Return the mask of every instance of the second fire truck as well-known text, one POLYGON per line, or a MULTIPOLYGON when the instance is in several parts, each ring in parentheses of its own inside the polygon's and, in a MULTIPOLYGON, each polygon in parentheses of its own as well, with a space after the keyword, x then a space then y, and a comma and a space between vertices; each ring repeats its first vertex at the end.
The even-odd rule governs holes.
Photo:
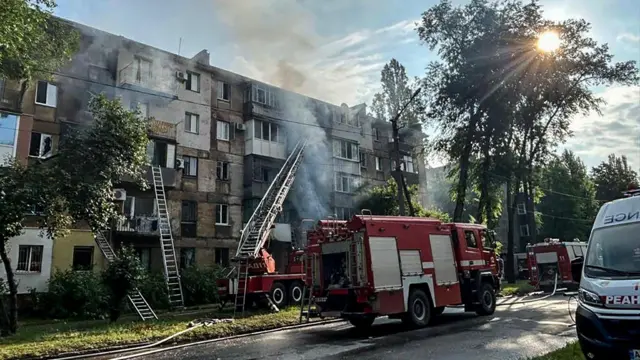
MULTIPOLYGON (((447 306, 463 305, 466 311, 474 311, 481 315, 492 315, 496 306, 496 295, 500 287, 494 250, 496 244, 485 226, 476 224, 444 223, 436 219, 408 217, 357 215, 347 222, 335 222, 334 229, 321 235, 309 232, 311 246, 307 247, 306 281, 312 292, 312 302, 321 317, 339 317, 347 319, 356 327, 369 327, 378 316, 389 316, 419 327, 428 325, 433 316, 441 314, 447 306)), ((321 222, 320 228, 330 228, 331 224, 321 222)))

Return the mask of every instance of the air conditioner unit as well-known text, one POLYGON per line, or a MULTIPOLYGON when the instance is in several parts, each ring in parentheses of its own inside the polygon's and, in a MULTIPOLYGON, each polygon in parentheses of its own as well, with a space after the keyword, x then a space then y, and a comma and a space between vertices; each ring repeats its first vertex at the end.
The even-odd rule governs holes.
POLYGON ((126 199, 126 191, 123 189, 114 189, 114 201, 125 201, 126 199))
POLYGON ((241 131, 245 131, 246 129, 246 125, 241 123, 236 123, 236 130, 241 131))
POLYGON ((187 76, 185 72, 180 71, 176 71, 176 78, 180 81, 185 81, 187 80, 187 76))
POLYGON ((184 169, 184 160, 182 158, 178 158, 177 160, 176 158, 176 168, 179 169, 184 169))

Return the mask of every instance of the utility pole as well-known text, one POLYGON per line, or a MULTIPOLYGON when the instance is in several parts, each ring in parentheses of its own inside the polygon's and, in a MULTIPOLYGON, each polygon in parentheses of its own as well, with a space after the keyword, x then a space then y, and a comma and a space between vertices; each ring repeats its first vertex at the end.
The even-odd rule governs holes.
POLYGON ((394 155, 396 164, 394 174, 393 174, 396 180, 397 188, 397 193, 399 209, 400 216, 405 216, 405 195, 410 211, 410 216, 415 216, 414 211, 405 181, 401 166, 399 131, 398 121, 401 115, 421 91, 421 88, 418 88, 407 102, 397 114, 390 121, 392 125, 392 133, 394 144, 394 155))

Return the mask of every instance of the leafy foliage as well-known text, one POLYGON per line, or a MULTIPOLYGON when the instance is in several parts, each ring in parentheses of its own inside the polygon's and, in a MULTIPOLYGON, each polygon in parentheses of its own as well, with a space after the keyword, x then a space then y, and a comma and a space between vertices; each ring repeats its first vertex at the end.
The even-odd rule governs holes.
MULTIPOLYGON (((389 63, 384 66, 381 72, 381 78, 382 92, 375 94, 373 100, 371 107, 372 115, 378 119, 388 121, 395 117, 409 101, 412 95, 417 89, 420 84, 418 79, 412 82, 409 81, 405 67, 395 59, 391 59, 389 63)), ((408 126, 420 124, 423 119, 424 109, 424 103, 421 98, 417 98, 408 106, 399 119, 399 124, 408 126)))
POLYGON ((547 190, 537 206, 536 210, 545 215, 539 235, 540 240, 547 237, 558 238, 568 241, 577 237, 582 240, 588 239, 592 224, 600 205, 596 200, 596 189, 588 175, 586 165, 572 152, 566 151, 558 158, 553 160, 545 168, 542 186, 547 190))
POLYGON ((91 271, 79 271, 67 270, 54 272, 48 283, 48 292, 39 294, 37 307, 40 314, 50 318, 59 319, 77 318, 88 319, 102 319, 106 315, 108 295, 101 278, 99 274, 91 271))
POLYGON ((79 35, 70 25, 52 16, 52 12, 56 5, 54 0, 3 0, 0 4, 0 13, 4 15, 0 24, 0 38, 2 42, 0 46, 0 78, 5 78, 17 80, 29 80, 35 77, 42 78, 49 78, 51 74, 67 62, 78 48, 79 35))
POLYGON ((168 291, 165 278, 163 272, 146 272, 139 282, 138 290, 140 291, 149 304, 154 309, 169 309, 170 305, 168 297, 168 291))
POLYGON ((127 295, 137 287, 143 277, 145 271, 133 248, 129 247, 123 247, 118 253, 117 258, 111 261, 108 266, 102 274, 103 282, 109 293, 109 319, 113 322, 117 320, 121 314, 127 295))
POLYGON ((635 184, 637 187, 640 183, 637 172, 632 169, 628 164, 626 156, 617 157, 615 154, 610 154, 608 159, 592 169, 592 174, 593 180, 596 186, 596 195, 599 200, 610 201, 622 197, 622 193, 628 189, 630 185, 635 184))
POLYGON ((211 267, 201 268, 196 266, 192 266, 185 269, 181 272, 181 278, 183 290, 184 291, 185 303, 188 306, 208 304, 219 302, 216 281, 220 276, 219 271, 216 267, 211 267))
MULTIPOLYGON (((368 209, 375 215, 384 215, 395 216, 399 215, 399 208, 397 200, 397 184, 394 179, 389 179, 385 185, 371 187, 363 191, 363 195, 357 205, 359 209, 368 209)), ((416 216, 421 217, 430 217, 439 219, 443 221, 450 221, 449 215, 438 209, 425 209, 416 201, 417 193, 417 185, 409 186, 409 191, 413 206, 416 212, 416 216)))

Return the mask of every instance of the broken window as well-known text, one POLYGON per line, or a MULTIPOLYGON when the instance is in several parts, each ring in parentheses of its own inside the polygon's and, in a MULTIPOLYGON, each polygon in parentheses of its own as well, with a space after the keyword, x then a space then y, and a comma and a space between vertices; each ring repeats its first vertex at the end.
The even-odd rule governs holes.
POLYGON ((52 155, 52 135, 48 134, 40 133, 36 132, 32 132, 31 137, 29 153, 29 157, 30 156, 42 158, 46 158, 52 155))

